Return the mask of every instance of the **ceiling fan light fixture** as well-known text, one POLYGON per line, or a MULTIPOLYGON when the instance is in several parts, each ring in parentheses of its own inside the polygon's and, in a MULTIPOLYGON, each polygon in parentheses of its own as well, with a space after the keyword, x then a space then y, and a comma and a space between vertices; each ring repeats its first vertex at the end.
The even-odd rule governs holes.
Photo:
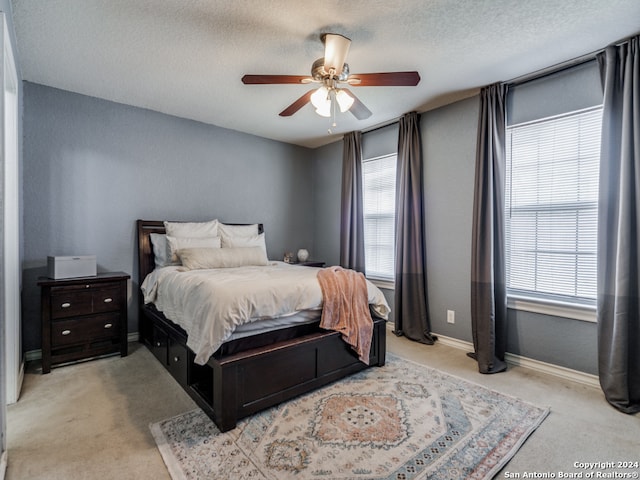
POLYGON ((341 112, 343 113, 349 110, 354 103, 355 99, 345 91, 341 89, 338 89, 336 95, 336 100, 339 106, 341 112))
POLYGON ((327 103, 330 107, 330 102, 329 91, 325 85, 319 88, 311 95, 310 100, 313 105, 316 109, 322 109, 327 103))
POLYGON ((351 40, 343 35, 327 33, 323 35, 322 38, 325 44, 324 69, 328 74, 332 69, 335 76, 340 76, 350 47, 351 40))
POLYGON ((331 115, 331 103, 329 102, 324 106, 320 107, 315 110, 315 112, 319 115, 323 117, 330 117, 331 115))

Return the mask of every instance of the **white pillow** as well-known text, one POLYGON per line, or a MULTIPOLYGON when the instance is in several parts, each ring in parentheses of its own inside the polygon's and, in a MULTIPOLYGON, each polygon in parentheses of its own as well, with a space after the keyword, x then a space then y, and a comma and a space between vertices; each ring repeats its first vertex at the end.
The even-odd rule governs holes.
POLYGON ((165 229, 167 236, 178 237, 201 238, 206 237, 215 237, 219 236, 218 230, 219 220, 213 220, 206 222, 164 222, 165 229))
POLYGON ((219 228, 220 236, 225 237, 251 237, 259 234, 259 224, 241 225, 231 225, 227 224, 219 223, 218 228, 219 228))
POLYGON ((172 261, 166 234, 150 233, 150 239, 153 247, 155 266, 157 268, 175 265, 180 265, 179 261, 172 261))
POLYGON ((232 237, 222 236, 222 249, 226 248, 255 247, 261 247, 266 254, 266 245, 265 236, 264 232, 258 235, 242 237, 232 237))
POLYGON ((221 248, 221 241, 220 237, 205 237, 201 238, 175 237, 167 235, 166 237, 169 251, 168 257, 171 262, 180 262, 178 251, 183 249, 194 248, 206 248, 217 249, 221 248))
POLYGON ((253 265, 264 266, 268 265, 268 260, 264 251, 261 247, 244 247, 242 248, 228 248, 224 249, 212 248, 191 248, 181 249, 178 253, 182 262, 183 266, 191 270, 197 269, 230 268, 253 265))

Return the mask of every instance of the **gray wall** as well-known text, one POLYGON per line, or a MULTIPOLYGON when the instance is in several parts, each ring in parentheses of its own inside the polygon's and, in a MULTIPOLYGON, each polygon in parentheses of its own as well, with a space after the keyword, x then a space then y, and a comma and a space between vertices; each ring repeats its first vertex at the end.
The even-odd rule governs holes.
MULTIPOLYGON (((421 114, 421 129, 423 145, 428 286, 428 298, 432 329, 435 333, 472 343, 470 304, 470 274, 472 221, 477 121, 480 101, 477 96, 421 114), (455 324, 446 323, 447 309, 455 311, 455 324)), ((509 310, 508 352, 541 361, 593 374, 597 373, 596 325, 592 323, 519 311, 509 310)), ((341 142, 317 149, 314 153, 315 203, 315 241, 323 257, 337 261, 339 257, 339 212, 340 206, 341 142)), ((363 134, 363 153, 367 151, 366 145, 379 147, 381 142, 395 149, 396 138, 389 134, 389 128, 363 134)))
POLYGON ((135 221, 139 218, 150 220, 206 220, 214 218, 230 222, 264 222, 269 256, 281 260, 284 251, 305 247, 314 251, 312 212, 312 166, 310 150, 196 122, 25 82, 24 133, 24 260, 23 328, 26 351, 40 348, 39 291, 36 286, 37 276, 45 274, 46 256, 96 254, 99 270, 128 272, 132 277, 129 311, 129 332, 137 331, 137 275, 135 221))
POLYGON ((341 211, 340 207, 341 197, 342 159, 343 146, 342 142, 336 142, 314 150, 312 156, 312 166, 314 186, 313 208, 315 251, 310 253, 311 258, 316 258, 325 261, 327 265, 338 265, 340 260, 340 227, 341 211))

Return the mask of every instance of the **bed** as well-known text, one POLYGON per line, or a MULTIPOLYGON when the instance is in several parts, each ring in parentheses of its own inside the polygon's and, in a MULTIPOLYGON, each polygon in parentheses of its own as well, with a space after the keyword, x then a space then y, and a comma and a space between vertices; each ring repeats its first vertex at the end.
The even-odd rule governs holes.
MULTIPOLYGON (((189 340, 186 330, 170 320, 152 303, 145 303, 142 290, 139 294, 139 321, 140 341, 145 344, 179 384, 223 432, 235 428, 237 420, 372 366, 384 366, 386 351, 386 320, 373 315, 373 333, 367 366, 357 355, 343 340, 338 332, 321 329, 315 319, 226 340, 203 362, 201 352, 197 353, 188 346, 189 340), (199 354, 199 363, 195 361, 199 354)), ((155 270, 155 258, 150 235, 166 233, 164 221, 137 220, 139 285, 143 286, 144 279, 155 270)), ((290 268, 305 269, 309 267, 296 266, 290 268)), ((262 225, 258 225, 259 233, 263 232, 262 225)))

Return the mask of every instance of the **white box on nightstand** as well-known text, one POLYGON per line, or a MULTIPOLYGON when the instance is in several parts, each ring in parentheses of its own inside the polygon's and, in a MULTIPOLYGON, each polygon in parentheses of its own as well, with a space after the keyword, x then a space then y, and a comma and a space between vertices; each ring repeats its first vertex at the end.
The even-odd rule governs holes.
POLYGON ((96 256, 92 255, 86 255, 82 256, 47 256, 48 273, 48 277, 52 279, 59 279, 94 276, 97 276, 96 256))

